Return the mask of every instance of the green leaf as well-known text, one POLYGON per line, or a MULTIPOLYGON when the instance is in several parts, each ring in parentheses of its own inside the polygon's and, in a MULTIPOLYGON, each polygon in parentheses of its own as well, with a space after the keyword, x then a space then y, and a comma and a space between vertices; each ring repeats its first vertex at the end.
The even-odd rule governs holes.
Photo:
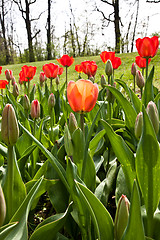
POLYGON ((63 182, 69 192, 69 186, 66 178, 66 174, 65 170, 59 162, 51 153, 51 152, 48 151, 36 138, 19 122, 19 124, 21 127, 28 135, 36 144, 39 147, 43 153, 49 160, 55 169, 59 176, 62 182, 63 182))
MULTIPOLYGON (((32 211, 35 208, 38 202, 38 201, 42 194, 43 194, 47 191, 48 191, 49 188, 54 187, 54 186, 58 180, 54 180, 44 179, 43 177, 43 180, 34 198, 31 209, 32 211)), ((25 184, 27 192, 29 192, 34 185, 37 181, 35 178, 34 180, 32 180, 28 182, 25 184)))
POLYGON ((111 217, 109 213, 102 203, 96 197, 90 190, 83 185, 77 182, 76 181, 77 186, 80 191, 81 195, 81 199, 83 200, 84 204, 89 211, 94 225, 96 234, 95 239, 107 240, 111 240, 114 239, 113 236, 113 222, 111 217))
POLYGON ((19 169, 22 175, 23 176, 24 176, 25 166, 26 162, 27 162, 29 157, 36 147, 36 145, 32 145, 28 147, 25 151, 20 159, 18 159, 18 163, 19 169))
POLYGON ((144 230, 141 214, 141 210, 140 197, 138 189, 138 186, 135 180, 133 187, 131 198, 131 203, 130 207, 128 223, 125 231, 122 237, 122 240, 143 240, 145 239, 144 230))
POLYGON ((5 158, 7 155, 7 148, 5 147, 1 144, 0 145, 0 154, 2 154, 5 158))
POLYGON ((108 201, 109 196, 113 186, 113 183, 115 179, 117 168, 117 162, 114 162, 110 167, 108 171, 107 172, 106 178, 98 185, 95 191, 95 195, 104 205, 105 206, 107 207, 108 201))
POLYGON ((149 101, 154 101, 154 94, 153 83, 154 69, 154 65, 146 81, 143 94, 142 97, 142 104, 146 105, 145 106, 146 108, 149 101))
POLYGON ((137 114, 135 110, 129 101, 123 96, 121 92, 119 92, 116 88, 109 86, 107 86, 107 87, 117 99, 120 104, 122 107, 124 111, 125 115, 126 126, 130 129, 131 132, 134 132, 135 121, 137 116, 137 114))
POLYGON ((102 125, 103 125, 107 135, 110 141, 114 152, 118 159, 121 164, 124 174, 125 175, 127 184, 130 191, 131 192, 133 184, 133 182, 136 176, 135 169, 135 160, 133 152, 132 152, 123 139, 123 138, 115 133, 108 123, 103 120, 101 120, 102 125))
POLYGON ((73 161, 76 165, 78 170, 79 176, 81 175, 83 160, 84 155, 85 143, 84 135, 81 129, 79 128, 78 128, 73 132, 72 136, 73 146, 73 161))
MULTIPOLYGON (((38 180, 32 188, 24 200, 15 214, 10 221, 10 223, 17 222, 19 223, 7 234, 7 235, 4 240, 27 240, 28 238, 27 222, 28 216, 32 203, 33 200, 37 191, 41 184, 43 179, 42 178, 38 180)), ((1 238, 1 233, 0 235, 0 240, 1 238)))
POLYGON ((74 216, 73 216, 75 220, 79 226, 81 230, 81 234, 85 236, 87 235, 87 231, 89 222, 88 210, 87 209, 82 203, 79 192, 76 187, 75 180, 81 181, 82 180, 78 178, 77 173, 77 168, 75 164, 69 159, 68 159, 67 163, 67 167, 66 171, 68 182, 70 186, 70 193, 74 203, 76 207, 76 209, 74 206, 74 212, 75 212, 74 216))
POLYGON ((8 153, 7 162, 8 160, 7 171, 6 176, 4 180, 3 190, 6 202, 6 217, 5 222, 8 223, 13 215, 17 210, 20 205, 24 199, 26 195, 26 191, 25 186, 21 177, 21 175, 18 166, 15 153, 14 148, 13 146, 8 146, 8 153))
POLYGON ((6 239, 5 238, 9 233, 18 223, 19 222, 14 222, 16 223, 10 223, 5 225, 0 228, 0 239, 2 240, 6 239))
POLYGON ((117 79, 116 80, 117 84, 118 83, 124 88, 128 95, 137 114, 141 111, 142 105, 140 100, 134 92, 128 87, 127 83, 124 82, 124 81, 117 79))
POLYGON ((101 139, 102 139, 106 132, 104 128, 103 130, 102 130, 96 134, 92 140, 90 141, 89 146, 91 156, 93 157, 94 154, 101 139))
POLYGON ((73 202, 71 202, 68 207, 65 213, 62 213, 54 215, 46 219, 41 223, 39 224, 32 235, 31 234, 30 240, 44 240, 47 236, 47 240, 50 240, 57 239, 56 236, 59 231, 64 225, 67 218, 72 208, 72 206, 71 208, 73 202))
POLYGON ((158 205, 160 197, 160 187, 159 189, 160 183, 160 152, 159 143, 157 140, 155 132, 152 124, 147 113, 146 112, 145 108, 143 106, 143 126, 142 135, 139 142, 137 149, 136 156, 136 169, 138 181, 142 192, 147 213, 148 221, 148 231, 150 232, 153 227, 152 225, 153 223, 153 215, 158 205))

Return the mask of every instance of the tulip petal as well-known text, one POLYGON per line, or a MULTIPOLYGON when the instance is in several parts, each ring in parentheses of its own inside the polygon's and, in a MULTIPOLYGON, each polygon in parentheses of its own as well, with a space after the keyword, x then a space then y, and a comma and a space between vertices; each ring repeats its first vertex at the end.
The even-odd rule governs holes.
POLYGON ((82 96, 79 91, 77 87, 76 82, 71 81, 68 83, 67 90, 67 95, 68 101, 73 111, 78 112, 82 110, 82 105, 81 107, 82 101, 82 96))

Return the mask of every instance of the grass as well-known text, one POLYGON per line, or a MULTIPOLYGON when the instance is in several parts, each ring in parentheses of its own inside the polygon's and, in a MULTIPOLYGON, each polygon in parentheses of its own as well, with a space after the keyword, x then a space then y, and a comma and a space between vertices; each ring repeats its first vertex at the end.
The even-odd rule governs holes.
MULTIPOLYGON (((130 53, 116 54, 116 56, 120 57, 122 62, 121 66, 116 70, 115 71, 115 79, 120 78, 123 74, 122 80, 126 81, 129 85, 133 82, 133 78, 131 74, 131 66, 134 61, 135 61, 135 57, 138 55, 137 52, 133 52, 135 53, 130 53)), ((77 80, 78 76, 78 74, 74 69, 76 64, 80 64, 83 61, 88 60, 95 61, 98 67, 95 79, 95 82, 99 83, 100 79, 100 77, 103 73, 105 76, 104 68, 105 70, 105 65, 102 61, 99 55, 97 56, 93 56, 79 57, 75 58, 73 65, 68 68, 68 81, 73 80, 77 80)), ((5 70, 8 69, 12 70, 14 76, 16 80, 17 83, 19 79, 19 72, 21 71, 21 67, 24 65, 32 65, 37 67, 37 71, 32 81, 31 79, 31 87, 35 82, 35 84, 39 82, 39 75, 42 70, 42 66, 47 63, 52 62, 56 64, 58 64, 57 60, 52 60, 48 61, 44 61, 28 63, 9 65, 2 66, 2 70, 1 79, 5 79, 5 70)), ((149 72, 153 66, 154 64, 155 68, 154 81, 153 80, 154 85, 160 89, 160 82, 159 84, 160 76, 160 49, 157 54, 151 61, 151 62, 149 66, 149 72)), ((60 78, 60 86, 65 80, 65 69, 64 71, 60 78)), ((81 77, 85 79, 87 79, 86 75, 82 73, 81 77)))

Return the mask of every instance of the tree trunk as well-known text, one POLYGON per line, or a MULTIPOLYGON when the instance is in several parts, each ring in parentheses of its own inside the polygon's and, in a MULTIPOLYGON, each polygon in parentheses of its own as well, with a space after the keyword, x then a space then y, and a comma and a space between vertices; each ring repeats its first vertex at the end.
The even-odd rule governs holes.
POLYGON ((51 48, 51 0, 48 0, 48 12, 47 25, 48 29, 47 27, 47 60, 51 60, 52 59, 51 48))
POLYGON ((26 18, 25 20, 27 33, 28 39, 29 56, 29 62, 34 62, 35 60, 34 52, 33 47, 32 40, 31 25, 30 17, 29 4, 28 0, 25 0, 26 6, 26 18))
POLYGON ((5 16, 4 9, 4 0, 2 0, 2 7, 1 5, 2 11, 2 15, 0 12, 0 21, 2 30, 3 38, 4 45, 5 51, 5 58, 6 56, 5 60, 6 64, 9 64, 10 60, 10 56, 7 43, 6 35, 6 31, 4 17, 5 16))
POLYGON ((133 52, 134 43, 136 30, 137 23, 138 19, 139 5, 139 0, 137 0, 137 9, 135 22, 133 34, 131 46, 131 52, 133 52))
POLYGON ((115 51, 116 53, 120 53, 120 40, 121 36, 120 29, 120 24, 119 9, 119 0, 115 0, 114 5, 114 17, 115 33, 115 51))

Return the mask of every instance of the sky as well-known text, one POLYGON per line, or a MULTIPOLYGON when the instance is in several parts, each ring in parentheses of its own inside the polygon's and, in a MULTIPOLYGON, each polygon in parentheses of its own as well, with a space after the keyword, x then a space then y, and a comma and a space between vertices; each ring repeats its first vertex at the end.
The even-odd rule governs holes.
MULTIPOLYGON (((79 27, 80 31, 82 31, 85 25, 86 17, 90 22, 94 23, 94 27, 95 33, 94 39, 91 39, 92 43, 96 45, 102 49, 108 46, 114 47, 114 28, 113 24, 110 24, 109 27, 104 29, 102 34, 101 27, 101 23, 102 15, 96 11, 92 11, 94 7, 94 0, 74 0, 70 0, 74 14, 76 18, 76 23, 79 27), (85 2, 87 1, 87 5, 85 2)), ((137 30, 137 37, 144 37, 144 35, 150 36, 151 34, 156 32, 160 32, 160 3, 155 4, 153 3, 146 3, 146 0, 140 0, 140 1, 137 30), (148 22, 148 29, 146 26, 148 22), (149 16, 149 21, 147 20, 149 16)), ((52 23, 55 27, 55 33, 56 37, 61 37, 64 33, 65 26, 68 27, 71 14, 69 8, 69 0, 52 0, 52 13, 51 15, 52 23)), ((36 28, 41 30, 41 36, 44 42, 46 42, 46 32, 45 25, 46 27, 47 9, 47 0, 37 0, 36 4, 32 5, 31 11, 33 18, 43 11, 44 11, 40 19, 37 23, 36 28)), ((123 25, 122 34, 126 34, 125 33, 128 27, 128 19, 130 19, 130 14, 136 10, 136 6, 130 9, 128 4, 129 0, 119 0, 120 4, 120 14, 123 25), (128 15, 129 8, 130 10, 128 15)), ((16 30, 18 34, 20 42, 21 42, 23 47, 27 48, 26 30, 24 21, 16 8, 15 7, 16 13, 15 22, 16 30)), ((95 0, 99 8, 105 10, 106 15, 112 12, 112 8, 98 0, 95 0)))

